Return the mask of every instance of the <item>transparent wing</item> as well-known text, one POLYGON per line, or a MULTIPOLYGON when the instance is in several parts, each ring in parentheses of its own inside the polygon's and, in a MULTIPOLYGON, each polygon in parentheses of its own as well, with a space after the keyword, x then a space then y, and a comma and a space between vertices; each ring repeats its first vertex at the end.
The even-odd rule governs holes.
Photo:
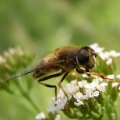
POLYGON ((32 69, 26 69, 22 71, 17 73, 6 79, 3 81, 7 81, 20 77, 21 76, 28 75, 26 74, 32 73, 34 68, 30 68, 32 69))
MULTIPOLYGON (((14 79, 28 74, 34 72, 34 70, 36 67, 40 62, 39 63, 29 67, 22 71, 17 73, 6 79, 3 81, 8 81, 14 79)), ((65 62, 65 60, 57 60, 56 62, 54 61, 55 62, 50 62, 46 64, 42 65, 41 66, 41 67, 46 66, 50 64, 53 65, 51 64, 55 65, 56 63, 56 65, 62 63, 60 62, 65 62)), ((40 67, 40 66, 39 65, 39 67, 40 67)))

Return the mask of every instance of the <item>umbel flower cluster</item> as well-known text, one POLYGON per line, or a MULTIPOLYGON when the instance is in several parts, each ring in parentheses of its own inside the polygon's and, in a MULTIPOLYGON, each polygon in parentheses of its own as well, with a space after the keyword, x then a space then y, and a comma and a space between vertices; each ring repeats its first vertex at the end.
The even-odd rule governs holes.
MULTIPOLYGON (((97 61, 96 62, 96 66, 94 70, 95 72, 104 74, 108 79, 104 79, 96 75, 93 75, 89 76, 86 74, 79 75, 78 79, 73 80, 69 81, 69 82, 64 88, 65 94, 61 88, 57 95, 57 100, 54 98, 51 99, 51 104, 48 109, 47 111, 50 115, 54 115, 54 120, 62 120, 62 117, 56 118, 56 114, 57 116, 60 110, 70 119, 82 120, 83 118, 84 120, 91 119, 99 120, 103 119, 105 114, 108 116, 108 119, 115 120, 119 119, 118 118, 116 111, 116 101, 119 95, 120 91, 120 75, 116 75, 115 77, 114 73, 116 68, 115 58, 120 56, 120 54, 113 50, 109 52, 103 50, 105 49, 100 47, 96 43, 92 45, 89 46, 94 49, 99 56, 97 61), (67 96, 65 95, 66 92, 67 96)), ((43 111, 41 116, 41 113, 36 116, 36 120, 51 120, 51 119, 44 116, 43 118, 43 111)))
MULTIPOLYGON (((116 100, 118 96, 120 87, 119 82, 111 81, 105 81, 101 78, 99 77, 93 78, 95 77, 90 77, 86 75, 83 75, 83 79, 81 79, 81 81, 74 80, 72 81, 64 87, 65 93, 66 91, 67 97, 62 90, 59 91, 57 96, 57 100, 56 101, 53 97, 51 101, 52 103, 48 109, 48 112, 54 114, 56 111, 61 110, 69 117, 71 118, 82 119, 92 118, 99 119, 102 117, 103 117, 103 113, 105 112, 105 104, 107 104, 107 102, 111 103, 111 107, 115 105, 113 104, 116 100), (88 82, 88 79, 91 79, 91 82, 88 82)), ((119 81, 120 79, 120 75, 117 75, 115 79, 119 81)), ((113 76, 107 76, 112 79, 113 76)), ((115 114, 113 110, 113 113, 111 111, 111 115, 114 113, 115 114)), ((113 108, 114 107, 110 108, 112 110, 113 108)))
POLYGON ((0 55, 0 76, 1 74, 0 80, 10 77, 10 75, 15 74, 17 71, 18 70, 27 66, 27 64, 29 64, 32 60, 32 56, 27 53, 23 52, 23 50, 19 47, 18 46, 14 48, 9 48, 8 51, 4 51, 2 55, 0 55))
MULTIPOLYGON (((57 94, 57 99, 53 98, 51 100, 51 104, 48 109, 46 115, 42 112, 41 112, 34 118, 37 120, 63 120, 63 115, 67 117, 68 117, 69 120, 71 119, 78 120, 91 120, 89 119, 97 120, 103 120, 106 115, 108 119, 113 120, 118 120, 118 115, 116 109, 117 102, 116 104, 117 99, 120 95, 120 75, 115 75, 116 66, 116 57, 120 57, 120 53, 119 53, 114 50, 109 51, 105 51, 105 49, 100 47, 96 42, 95 44, 89 46, 94 49, 98 56, 96 60, 96 66, 91 72, 103 74, 104 75, 106 79, 104 79, 101 77, 97 76, 97 74, 93 74, 89 76, 85 74, 78 75, 78 78, 72 76, 68 76, 66 79, 68 82, 64 88, 63 86, 64 92, 61 88, 57 94)), ((11 94, 20 94, 25 98, 26 98, 36 111, 39 112, 40 110, 37 105, 33 102, 31 97, 30 97, 29 93, 33 86, 33 84, 32 80, 24 80, 26 86, 22 86, 20 78, 17 78, 17 80, 6 82, 4 82, 5 77, 6 78, 19 71, 17 70, 24 69, 32 60, 33 62, 33 55, 23 52, 22 48, 17 47, 15 48, 11 48, 7 51, 6 51, 1 55, 0 56, 0 90, 5 90, 11 94), (10 86, 14 84, 14 88, 10 86)), ((28 77, 30 76, 22 78, 23 79, 32 79, 28 77)))
POLYGON ((6 52, 5 50, 1 56, 0 54, 0 90, 4 90, 10 94, 14 95, 19 94, 21 94, 33 107, 36 111, 40 111, 39 110, 32 100, 29 94, 29 93, 31 90, 33 86, 32 79, 30 83, 29 80, 26 79, 30 79, 30 78, 26 76, 24 82, 24 86, 22 83, 21 78, 17 78, 17 80, 10 81, 6 82, 5 80, 14 74, 17 73, 29 65, 33 60, 33 55, 29 54, 28 52, 24 51, 19 47, 18 46, 14 48, 9 48, 6 52))

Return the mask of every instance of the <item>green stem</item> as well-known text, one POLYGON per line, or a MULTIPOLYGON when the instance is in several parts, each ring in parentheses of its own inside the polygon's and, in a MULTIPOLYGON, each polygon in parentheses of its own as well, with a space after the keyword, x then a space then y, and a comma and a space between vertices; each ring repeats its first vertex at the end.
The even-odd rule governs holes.
POLYGON ((24 92, 22 92, 22 94, 29 102, 37 112, 40 112, 39 108, 35 105, 37 104, 34 104, 34 103, 28 94, 24 92))
POLYGON ((21 93, 29 102, 37 112, 40 112, 39 108, 36 106, 32 100, 29 95, 23 88, 21 84, 22 83, 18 81, 18 83, 17 83, 21 92, 21 93))
POLYGON ((115 115, 115 119, 118 120, 118 118, 116 110, 114 103, 114 102, 109 101, 111 100, 107 100, 106 104, 105 108, 106 106, 106 112, 110 120, 113 120, 111 114, 114 113, 115 115))

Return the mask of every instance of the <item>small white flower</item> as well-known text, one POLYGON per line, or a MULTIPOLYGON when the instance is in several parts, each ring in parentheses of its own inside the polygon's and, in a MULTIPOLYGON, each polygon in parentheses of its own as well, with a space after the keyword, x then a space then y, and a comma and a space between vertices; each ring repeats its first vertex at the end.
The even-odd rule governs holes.
POLYGON ((93 98, 94 97, 98 97, 99 95, 99 91, 96 91, 92 93, 93 98))
POLYGON ((55 120, 61 120, 61 116, 60 115, 56 115, 55 120))
POLYGON ((0 64, 3 64, 7 61, 3 58, 5 57, 0 56, 0 64))
POLYGON ((49 106, 48 111, 50 113, 55 113, 56 109, 55 111, 55 98, 52 98, 51 100, 52 104, 49 106))
POLYGON ((81 80, 83 81, 78 82, 79 87, 82 88, 87 84, 87 81, 85 80, 81 80))
POLYGON ((83 94, 83 99, 88 100, 89 98, 98 97, 99 93, 99 91, 95 91, 93 92, 90 90, 86 90, 86 94, 84 96, 83 94))
POLYGON ((117 89, 120 90, 120 87, 117 89))
POLYGON ((105 87, 109 84, 106 83, 103 83, 99 84, 100 85, 96 88, 101 92, 105 92, 106 91, 105 87))
POLYGON ((36 120, 45 120, 45 116, 43 112, 39 113, 36 117, 35 116, 36 120))
POLYGON ((67 97, 65 96, 60 99, 57 99, 57 101, 55 101, 55 110, 65 109, 64 108, 65 106, 67 101, 67 97))
POLYGON ((75 85, 77 85, 77 80, 72 80, 70 84, 75 85))
POLYGON ((82 74, 82 77, 84 78, 88 78, 90 77, 86 74, 82 74))
POLYGON ((95 43, 89 46, 93 49, 99 48, 97 47, 99 46, 98 43, 95 43))
POLYGON ((94 49, 96 53, 100 53, 105 49, 100 47, 99 47, 98 43, 95 43, 89 46, 93 49, 94 49))
POLYGON ((5 58, 10 58, 11 55, 6 51, 5 52, 4 50, 3 55, 5 58))
POLYGON ((83 94, 79 92, 78 92, 74 95, 72 96, 76 99, 82 99, 83 98, 83 94))
POLYGON ((93 83, 90 83, 92 89, 94 90, 98 87, 99 83, 100 82, 96 79, 95 79, 91 82, 93 83))
POLYGON ((99 83, 103 82, 103 78, 100 77, 96 79, 100 82, 99 83))
POLYGON ((115 113, 111 113, 111 118, 112 120, 116 120, 117 118, 116 119, 116 114, 115 113))
POLYGON ((112 63, 112 58, 108 58, 108 60, 106 62, 107 65, 111 65, 112 63))
POLYGON ((83 101, 82 101, 78 99, 77 98, 77 102, 74 102, 75 105, 79 107, 79 106, 84 105, 83 101))
POLYGON ((65 96, 63 91, 64 90, 60 89, 58 94, 57 95, 57 99, 60 99, 65 96))
POLYGON ((88 90, 89 89, 91 91, 95 90, 94 86, 93 88, 90 82, 90 85, 89 83, 85 85, 84 88, 85 88, 84 91, 84 95, 87 89, 88 90))
POLYGON ((119 84, 119 82, 116 82, 112 83, 112 88, 117 87, 119 84))
POLYGON ((105 60, 104 61, 109 59, 109 52, 102 52, 98 55, 103 59, 101 60, 105 60))
POLYGON ((87 92, 85 90, 90 90, 91 92, 95 91, 98 85, 99 85, 99 81, 96 79, 95 79, 91 82, 93 83, 89 83, 85 85, 84 93, 87 92))
POLYGON ((67 101, 67 97, 65 96, 59 99, 57 97, 57 100, 53 99, 52 98, 52 103, 48 109, 49 114, 50 113, 53 113, 58 110, 64 109, 65 106, 67 101))
POLYGON ((79 87, 76 80, 72 81, 71 82, 71 83, 66 85, 66 87, 64 89, 67 95, 68 95, 68 99, 72 99, 71 98, 76 92, 79 88, 79 87))
POLYGON ((8 54, 14 55, 16 51, 14 48, 9 48, 8 52, 10 53, 8 54))
POLYGON ((120 79, 120 74, 115 77, 118 79, 120 79))
POLYGON ((104 48, 98 47, 96 50, 95 48, 95 52, 99 54, 100 53, 104 50, 104 48))
POLYGON ((101 81, 98 79, 94 79, 92 82, 92 83, 86 85, 85 88, 90 89, 93 91, 98 90, 101 92, 105 92, 106 91, 105 87, 109 84, 102 82, 103 83, 98 83, 101 81))
POLYGON ((79 86, 77 85, 77 81, 76 80, 72 81, 69 85, 68 83, 64 89, 66 93, 73 94, 79 89, 79 86))
POLYGON ((112 79, 114 79, 114 75, 108 75, 107 78, 112 79))
POLYGON ((77 102, 74 102, 75 105, 78 106, 84 105, 83 100, 82 102, 83 96, 83 94, 79 92, 77 92, 73 97, 75 98, 77 102))
POLYGON ((114 50, 111 50, 110 53, 110 57, 119 57, 120 55, 120 53, 118 53, 114 50))

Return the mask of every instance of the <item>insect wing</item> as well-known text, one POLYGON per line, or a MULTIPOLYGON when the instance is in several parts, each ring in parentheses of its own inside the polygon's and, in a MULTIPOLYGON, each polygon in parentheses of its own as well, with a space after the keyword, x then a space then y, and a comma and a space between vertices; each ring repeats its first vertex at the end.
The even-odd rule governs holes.
MULTIPOLYGON (((3 81, 8 81, 14 79, 28 74, 34 72, 34 70, 37 66, 38 65, 34 65, 34 66, 26 68, 26 69, 22 71, 17 73, 6 79, 3 81)), ((40 66, 43 67, 50 65, 49 64, 53 65, 57 65, 61 63, 62 62, 64 62, 64 60, 57 60, 59 61, 49 62, 46 64, 40 66)), ((38 62, 38 64, 39 64, 39 63, 38 62)))
POLYGON ((23 72, 19 72, 8 78, 3 81, 8 81, 22 76, 26 75, 32 72, 33 72, 33 68, 29 69, 28 69, 21 71, 23 72))

